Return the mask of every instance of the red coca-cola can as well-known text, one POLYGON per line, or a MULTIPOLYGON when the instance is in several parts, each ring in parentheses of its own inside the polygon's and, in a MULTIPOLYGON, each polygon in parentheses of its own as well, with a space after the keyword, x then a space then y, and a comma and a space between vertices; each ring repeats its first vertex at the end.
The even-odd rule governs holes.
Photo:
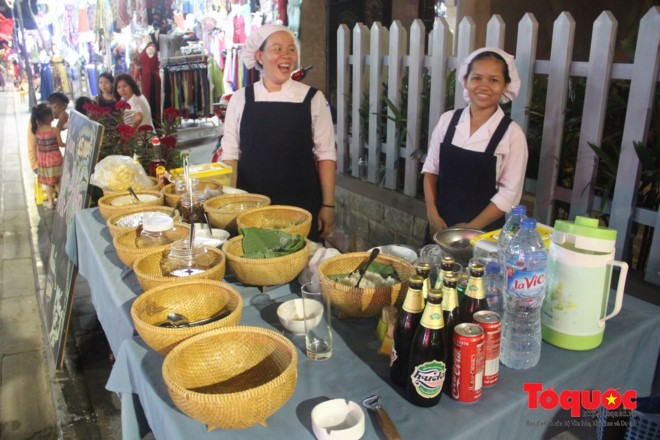
POLYGON ((473 314, 473 320, 484 330, 485 336, 484 361, 484 369, 483 386, 488 387, 492 386, 498 381, 499 373, 500 342, 501 336, 501 330, 502 324, 500 315, 493 311, 480 311, 473 314))
POLYGON ((479 325, 472 323, 465 323, 457 325, 454 329, 453 340, 452 397, 456 400, 462 402, 474 402, 479 400, 482 395, 482 390, 484 366, 484 350, 485 340, 484 331, 479 325))

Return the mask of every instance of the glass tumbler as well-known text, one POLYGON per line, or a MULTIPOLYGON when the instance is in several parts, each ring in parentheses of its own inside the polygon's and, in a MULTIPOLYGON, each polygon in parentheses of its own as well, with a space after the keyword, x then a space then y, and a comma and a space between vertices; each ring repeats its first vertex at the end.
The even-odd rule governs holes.
POLYGON ((306 350, 307 357, 312 360, 324 360, 331 357, 333 344, 331 318, 330 284, 326 282, 318 281, 302 284, 301 289, 304 316, 306 350))

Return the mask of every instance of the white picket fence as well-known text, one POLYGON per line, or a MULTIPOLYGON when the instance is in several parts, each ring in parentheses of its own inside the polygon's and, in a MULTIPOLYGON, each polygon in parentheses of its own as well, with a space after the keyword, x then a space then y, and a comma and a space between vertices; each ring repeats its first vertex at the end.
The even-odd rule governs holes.
MULTIPOLYGON (((601 145, 610 79, 630 80, 630 90, 615 188, 612 200, 607 203, 611 227, 617 230, 617 258, 622 258, 632 221, 655 228, 645 279, 660 285, 660 216, 658 212, 635 207, 641 167, 632 142, 647 142, 656 84, 659 80, 660 6, 651 8, 641 19, 633 64, 612 63, 618 21, 606 10, 594 21, 589 62, 571 62, 576 24, 570 13, 564 12, 554 21, 550 60, 536 60, 538 23, 533 14, 527 13, 518 24, 518 36, 515 57, 523 86, 512 106, 512 118, 526 130, 528 123, 527 108, 532 100, 533 74, 548 75, 548 82, 538 180, 527 180, 525 189, 536 195, 534 217, 546 224, 553 224, 553 203, 558 200, 571 203, 570 218, 586 214, 599 203, 593 192, 598 159, 588 144, 601 145), (572 191, 556 185, 561 146, 569 76, 587 78, 585 98, 574 184, 580 190, 572 191)), ((476 28, 472 18, 466 17, 459 24, 455 55, 449 27, 444 19, 438 20, 427 37, 422 20, 414 20, 409 35, 397 20, 388 29, 376 22, 370 29, 359 22, 351 33, 345 24, 337 29, 337 124, 338 170, 358 178, 361 174, 359 158, 367 155, 366 180, 380 184, 379 156, 385 155, 383 187, 396 190, 398 161, 405 160, 404 193, 410 196, 416 195, 421 162, 410 155, 418 148, 421 129, 422 89, 425 69, 431 77, 429 127, 429 134, 436 124, 445 105, 447 75, 474 49, 476 28), (408 67, 407 135, 405 149, 396 145, 396 126, 391 120, 382 128, 377 114, 382 107, 383 82, 388 84, 387 97, 399 108, 403 71, 408 67), (362 132, 359 110, 363 96, 368 90, 369 114, 367 133, 362 132), (381 143, 381 128, 386 130, 385 143, 381 143)), ((503 48, 506 26, 499 15, 494 15, 488 23, 486 46, 503 48)), ((457 77, 454 107, 465 107, 462 95, 462 83, 457 77)))

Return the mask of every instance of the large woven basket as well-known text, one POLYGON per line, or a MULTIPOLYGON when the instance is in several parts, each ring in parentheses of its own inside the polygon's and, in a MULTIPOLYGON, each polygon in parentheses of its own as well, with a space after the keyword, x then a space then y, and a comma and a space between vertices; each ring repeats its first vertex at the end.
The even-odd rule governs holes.
POLYGON ((144 291, 160 286, 167 283, 181 283, 196 279, 208 279, 220 281, 224 278, 225 272, 226 259, 224 253, 217 248, 206 246, 207 252, 211 252, 219 256, 219 263, 206 271, 186 277, 181 277, 163 276, 160 265, 161 261, 169 255, 169 247, 163 251, 155 251, 140 257, 133 262, 133 269, 139 283, 142 287, 144 291))
MULTIPOLYGON (((171 207, 176 206, 181 199, 183 195, 175 193, 175 183, 171 183, 163 187, 162 191, 165 199, 165 204, 171 207)), ((198 180, 198 184, 194 190, 203 191, 207 189, 220 191, 222 188, 222 184, 215 180, 206 179, 198 180)))
POLYGON ((135 212, 144 209, 144 206, 162 206, 164 202, 163 194, 159 191, 134 191, 138 196, 143 195, 149 195, 157 197, 154 200, 140 203, 117 206, 112 205, 113 200, 119 197, 126 196, 131 196, 127 190, 126 192, 118 192, 103 196, 98 201, 98 206, 101 214, 106 221, 112 216, 123 213, 135 212))
POLYGON ((341 318, 348 317, 365 318, 379 316, 383 307, 402 304, 407 291, 408 280, 415 272, 414 267, 408 262, 402 259, 384 254, 379 254, 376 261, 380 263, 392 265, 398 276, 400 282, 390 287, 374 288, 356 288, 329 280, 328 275, 351 273, 370 256, 368 252, 359 253, 351 253, 335 256, 321 263, 319 267, 320 279, 331 284, 331 297, 332 307, 338 310, 341 318))
MULTIPOLYGON (((132 187, 136 191, 162 191, 157 178, 150 176, 149 177, 152 183, 149 187, 145 188, 140 188, 132 187)), ((119 190, 114 190, 107 188, 102 188, 103 195, 109 195, 127 191, 127 189, 119 190)))
POLYGON ((222 328, 205 332, 181 342, 166 357, 163 364, 163 378, 173 402, 183 413, 207 425, 209 430, 217 428, 230 429, 244 429, 259 423, 265 424, 266 419, 273 414, 288 401, 294 392, 297 380, 297 350, 289 340, 274 331, 256 327, 239 326, 222 328))
POLYGON ((273 205, 254 209, 239 215, 236 220, 237 226, 239 230, 246 227, 253 227, 273 229, 290 233, 295 233, 307 237, 311 229, 312 224, 312 214, 307 210, 293 206, 283 205, 273 205))
POLYGON ((266 196, 258 194, 251 194, 227 194, 214 197, 206 201, 203 205, 206 212, 213 227, 227 230, 231 233, 237 232, 236 223, 237 216, 251 209, 270 205, 270 198, 266 196))
MULTIPOLYGON (((118 222, 125 217, 140 212, 146 213, 149 212, 156 212, 166 214, 168 215, 172 213, 172 208, 163 206, 144 206, 139 210, 134 212, 120 213, 112 216, 107 219, 106 224, 110 233, 113 238, 122 233, 137 228, 137 226, 128 227, 124 226, 119 226, 118 222)), ((177 211, 175 211, 174 220, 176 222, 180 220, 180 216, 177 211)))
POLYGON ((243 236, 238 236, 231 239, 223 245, 222 249, 224 252, 227 260, 227 264, 232 273, 245 285, 264 286, 276 285, 288 283, 297 277, 306 266, 309 257, 308 244, 306 243, 304 248, 292 254, 281 257, 264 259, 258 259, 244 258, 243 245, 243 236))
POLYGON ((235 326, 240 323, 243 307, 243 300, 239 292, 231 286, 223 282, 212 280, 191 280, 185 282, 163 285, 145 292, 134 301, 131 308, 131 315, 136 329, 141 338, 154 350, 165 355, 180 342, 199 333, 223 327, 235 326), (231 313, 220 320, 203 325, 180 328, 171 328, 161 327, 156 324, 166 321, 168 313, 174 312, 184 315, 191 323, 208 317, 227 308, 231 313))
MULTIPOLYGON (((136 244, 138 236, 137 228, 122 233, 113 238, 113 244, 119 258, 126 266, 131 267, 135 261, 140 257, 156 251, 156 250, 163 251, 170 248, 170 243, 164 245, 149 247, 137 247, 136 244)), ((189 237, 190 233, 190 225, 183 223, 175 223, 174 230, 167 233, 168 237, 173 241, 189 237)))

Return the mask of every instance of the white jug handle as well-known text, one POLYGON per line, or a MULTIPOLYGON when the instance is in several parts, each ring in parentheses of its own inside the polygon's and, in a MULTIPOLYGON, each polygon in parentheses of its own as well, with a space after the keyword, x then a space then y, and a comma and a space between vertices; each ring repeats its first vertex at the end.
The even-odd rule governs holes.
POLYGON ((624 292, 624 288, 627 275, 628 268, 628 264, 624 262, 614 260, 607 263, 608 265, 613 266, 618 266, 620 270, 616 293, 615 304, 612 313, 599 320, 598 324, 600 328, 605 328, 605 321, 617 315, 620 311, 622 307, 623 296, 624 292))

